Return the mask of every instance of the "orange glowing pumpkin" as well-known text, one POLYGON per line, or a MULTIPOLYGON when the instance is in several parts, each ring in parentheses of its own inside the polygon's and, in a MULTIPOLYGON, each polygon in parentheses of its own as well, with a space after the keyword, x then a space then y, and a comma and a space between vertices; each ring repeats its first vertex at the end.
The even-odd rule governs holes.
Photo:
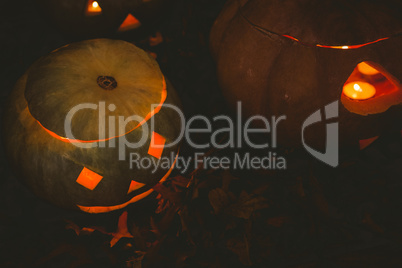
POLYGON ((67 208, 74 208, 91 213, 105 212, 122 208, 150 194, 155 184, 166 179, 173 167, 179 148, 178 140, 181 127, 181 120, 178 111, 168 107, 168 104, 179 107, 180 103, 173 87, 166 81, 155 60, 142 50, 127 42, 107 39, 96 39, 71 44, 57 50, 35 62, 18 81, 11 95, 4 117, 4 138, 7 154, 11 163, 25 184, 39 196, 57 205, 67 208), (163 158, 166 160, 164 165, 157 162, 163 158), (143 164, 139 161, 148 158, 143 164))
MULTIPOLYGON (((261 114, 267 117, 285 115, 287 117, 277 129, 278 143, 287 146, 299 146, 302 140, 301 133, 303 122, 316 111, 335 101, 339 100, 339 117, 333 120, 339 121, 341 144, 356 144, 360 140, 372 138, 393 129, 398 130, 402 128, 402 56, 400 49, 402 42, 402 5, 397 1, 308 0, 303 2, 292 0, 229 0, 213 26, 210 38, 211 51, 216 61, 219 81, 225 97, 229 105, 235 109, 237 101, 242 101, 243 113, 247 116, 261 114)), ((310 144, 325 145, 325 124, 324 119, 321 124, 314 125, 305 134, 310 144)))
POLYGON ((109 37, 115 34, 124 33, 129 31, 131 38, 151 32, 156 24, 159 22, 167 8, 168 1, 164 0, 153 0, 141 1, 119 0, 60 0, 56 1, 52 0, 37 0, 40 8, 50 20, 54 24, 65 33, 71 37, 86 38, 105 37, 109 37))

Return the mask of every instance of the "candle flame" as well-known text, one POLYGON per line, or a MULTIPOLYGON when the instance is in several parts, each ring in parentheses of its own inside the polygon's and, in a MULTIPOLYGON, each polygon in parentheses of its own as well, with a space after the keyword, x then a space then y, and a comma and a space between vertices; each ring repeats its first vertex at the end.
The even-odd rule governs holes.
POLYGON ((368 61, 364 61, 357 64, 357 65, 346 81, 343 87, 341 98, 343 106, 350 112, 360 115, 376 114, 385 112, 389 107, 402 103, 402 86, 398 80, 385 70, 382 66, 375 62, 368 61))
POLYGON ((348 97, 355 100, 366 100, 374 96, 376 92, 376 90, 374 86, 369 83, 361 81, 355 81, 357 82, 348 83, 344 85, 343 90, 343 94, 344 94, 348 97))
POLYGON ((91 16, 98 15, 102 13, 102 9, 97 1, 95 1, 89 0, 87 3, 86 14, 87 16, 91 16))
POLYGON ((360 84, 355 83, 357 84, 354 84, 354 90, 360 92, 362 92, 363 91, 359 85, 360 84))

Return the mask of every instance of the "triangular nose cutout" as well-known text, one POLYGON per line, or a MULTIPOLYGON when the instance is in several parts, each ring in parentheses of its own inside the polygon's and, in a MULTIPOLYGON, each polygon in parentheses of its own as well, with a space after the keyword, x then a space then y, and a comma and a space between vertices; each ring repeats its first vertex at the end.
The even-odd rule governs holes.
POLYGON ((138 28, 141 26, 141 22, 135 17, 131 14, 128 14, 127 16, 120 26, 119 25, 118 31, 121 32, 122 32, 138 28))
POLYGON ((127 194, 129 194, 134 191, 144 186, 145 184, 137 182, 133 180, 132 180, 129 187, 127 194))
POLYGON ((87 2, 85 15, 86 14, 88 16, 100 15, 102 13, 102 9, 97 1, 91 0, 90 0, 87 2))
POLYGON ((341 99, 342 103, 347 110, 354 113, 362 115, 381 113, 386 111, 390 107, 397 104, 402 103, 402 87, 399 81, 396 79, 378 64, 366 61, 364 62, 360 62, 355 68, 352 73, 344 84, 341 99))

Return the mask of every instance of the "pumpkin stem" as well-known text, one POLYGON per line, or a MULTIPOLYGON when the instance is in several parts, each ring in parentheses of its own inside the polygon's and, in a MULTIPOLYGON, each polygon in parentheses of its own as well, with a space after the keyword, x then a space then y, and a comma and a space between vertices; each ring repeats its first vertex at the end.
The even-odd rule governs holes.
POLYGON ((113 78, 115 77, 107 76, 100 76, 97 78, 97 82, 99 86, 103 89, 108 90, 112 90, 116 88, 117 86, 117 81, 113 78))

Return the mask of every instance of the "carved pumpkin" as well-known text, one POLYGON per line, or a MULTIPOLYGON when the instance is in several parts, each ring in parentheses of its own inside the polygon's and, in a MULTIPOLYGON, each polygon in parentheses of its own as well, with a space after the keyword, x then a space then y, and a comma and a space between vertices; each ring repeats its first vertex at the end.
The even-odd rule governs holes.
POLYGON ((4 119, 4 138, 6 151, 10 162, 19 173, 24 183, 38 195, 57 205, 67 208, 76 208, 91 213, 105 212, 121 208, 150 194, 154 185, 168 176, 173 168, 179 145, 173 142, 179 138, 181 123, 179 112, 165 106, 169 104, 177 106, 180 104, 174 89, 164 78, 155 60, 142 50, 127 42, 107 39, 96 39, 71 44, 57 50, 35 62, 18 81, 11 95, 4 119), (129 163, 139 158, 149 158, 145 165, 129 163), (163 157, 172 159, 163 165, 156 163, 163 157), (120 118, 127 122, 123 125, 120 118), (137 116, 130 121, 130 116, 137 116))
MULTIPOLYGON (((399 1, 372 1, 318 0, 299 1, 291 0, 230 0, 217 19, 211 31, 210 42, 212 53, 216 60, 219 81, 227 102, 234 108, 238 100, 242 102, 243 113, 247 116, 261 114, 267 117, 285 115, 287 119, 278 125, 278 142, 286 146, 295 146, 300 145, 303 121, 316 111, 339 99, 339 123, 341 144, 355 144, 358 140, 371 138, 391 129, 401 127, 402 109, 402 55, 400 51, 402 44, 402 6, 399 1)), ((323 145, 325 138, 321 125, 313 126, 305 133, 311 144, 323 145)))
POLYGON ((140 35, 151 30, 160 19, 166 10, 168 1, 164 0, 103 0, 60 0, 56 1, 52 0, 37 0, 45 15, 60 29, 65 33, 72 37, 89 38, 110 36, 116 33, 122 33, 129 32, 135 35, 140 35))

